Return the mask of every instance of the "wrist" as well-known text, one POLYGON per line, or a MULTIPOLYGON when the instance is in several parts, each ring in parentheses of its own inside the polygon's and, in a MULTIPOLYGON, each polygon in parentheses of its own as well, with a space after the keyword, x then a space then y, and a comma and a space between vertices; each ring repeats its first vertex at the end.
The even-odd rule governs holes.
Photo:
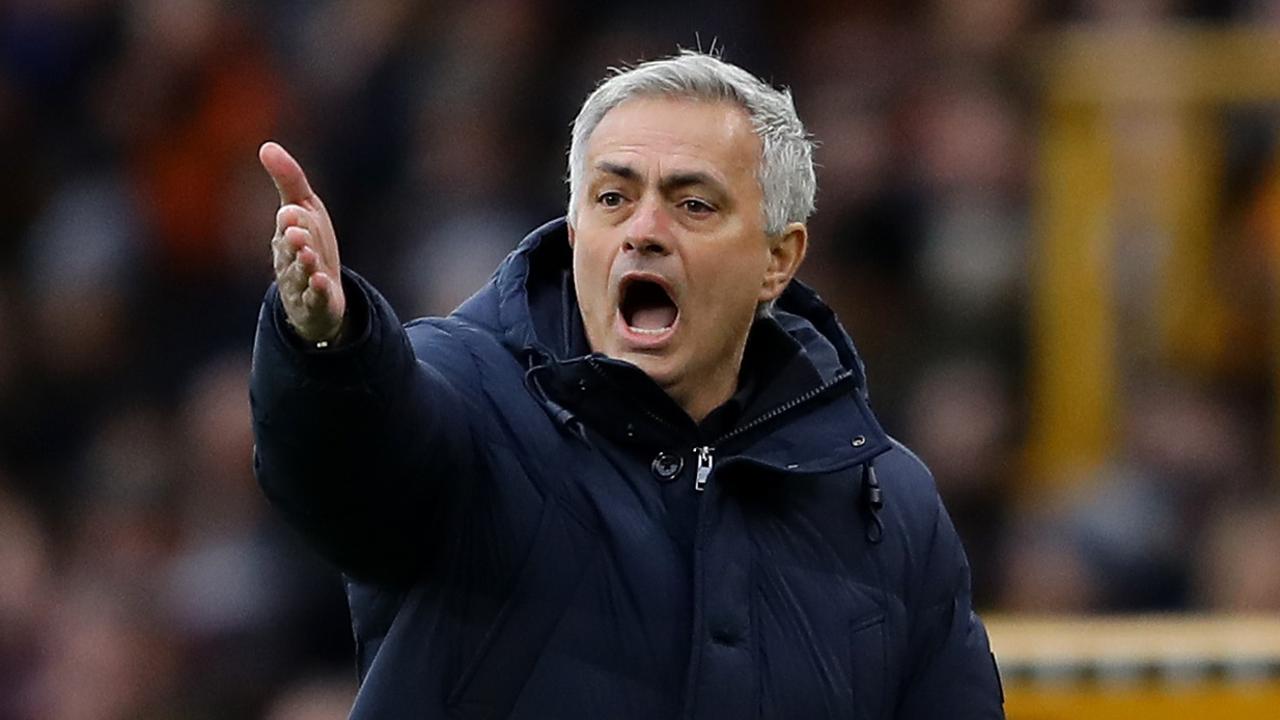
POLYGON ((329 349, 340 345, 346 333, 347 323, 345 312, 335 331, 318 340, 312 341, 313 348, 318 350, 329 349))

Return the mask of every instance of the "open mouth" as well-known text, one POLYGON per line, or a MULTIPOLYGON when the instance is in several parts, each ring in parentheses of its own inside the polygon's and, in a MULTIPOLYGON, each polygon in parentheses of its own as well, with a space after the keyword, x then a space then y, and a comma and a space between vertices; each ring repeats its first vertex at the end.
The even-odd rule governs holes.
POLYGON ((658 282, 637 278, 623 285, 621 301, 619 307, 622 319, 629 330, 640 335, 658 336, 670 331, 675 324, 679 315, 679 309, 666 289, 658 282))

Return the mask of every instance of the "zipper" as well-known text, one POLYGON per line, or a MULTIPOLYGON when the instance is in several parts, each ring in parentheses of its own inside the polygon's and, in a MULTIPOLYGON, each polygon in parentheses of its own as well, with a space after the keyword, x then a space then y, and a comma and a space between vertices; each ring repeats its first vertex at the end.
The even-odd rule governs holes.
POLYGON ((714 461, 714 449, 710 446, 702 446, 694 449, 697 457, 697 464, 694 488, 698 492, 703 492, 712 469, 714 461))
POLYGON ((698 462, 694 486, 699 493, 704 491, 713 467, 715 448, 725 442, 741 435, 773 420, 780 416, 816 399, 853 379, 854 375, 852 371, 844 371, 820 386, 812 388, 789 401, 758 416, 748 423, 739 426, 725 433, 709 444, 693 448, 698 462))
POLYGON ((766 412, 744 425, 739 426, 720 436, 712 445, 718 445, 743 434, 773 420, 779 416, 816 399, 841 385, 848 384, 854 377, 853 372, 846 370, 823 385, 813 388, 785 403, 766 412))

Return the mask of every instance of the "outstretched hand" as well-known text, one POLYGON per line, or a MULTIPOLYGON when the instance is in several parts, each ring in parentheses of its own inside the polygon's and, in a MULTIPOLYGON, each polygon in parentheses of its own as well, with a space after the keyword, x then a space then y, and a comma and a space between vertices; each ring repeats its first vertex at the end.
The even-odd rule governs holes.
POLYGON ((346 308, 340 273, 341 268, 336 237, 331 220, 322 202, 311 188, 299 163, 279 143, 267 142, 260 149, 258 158, 278 189, 281 205, 276 216, 276 226, 272 244, 274 268, 280 296, 289 322, 303 339, 312 342, 333 341, 339 336, 346 308))

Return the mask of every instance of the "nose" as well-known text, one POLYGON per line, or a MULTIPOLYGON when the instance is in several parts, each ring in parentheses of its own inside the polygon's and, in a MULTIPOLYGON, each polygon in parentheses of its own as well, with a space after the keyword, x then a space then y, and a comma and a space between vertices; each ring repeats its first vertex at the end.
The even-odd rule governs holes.
POLYGON ((671 236, 668 224, 670 219, 660 203, 647 198, 636 207, 627 223, 623 247, 625 251, 636 251, 653 254, 665 255, 671 252, 671 236))

